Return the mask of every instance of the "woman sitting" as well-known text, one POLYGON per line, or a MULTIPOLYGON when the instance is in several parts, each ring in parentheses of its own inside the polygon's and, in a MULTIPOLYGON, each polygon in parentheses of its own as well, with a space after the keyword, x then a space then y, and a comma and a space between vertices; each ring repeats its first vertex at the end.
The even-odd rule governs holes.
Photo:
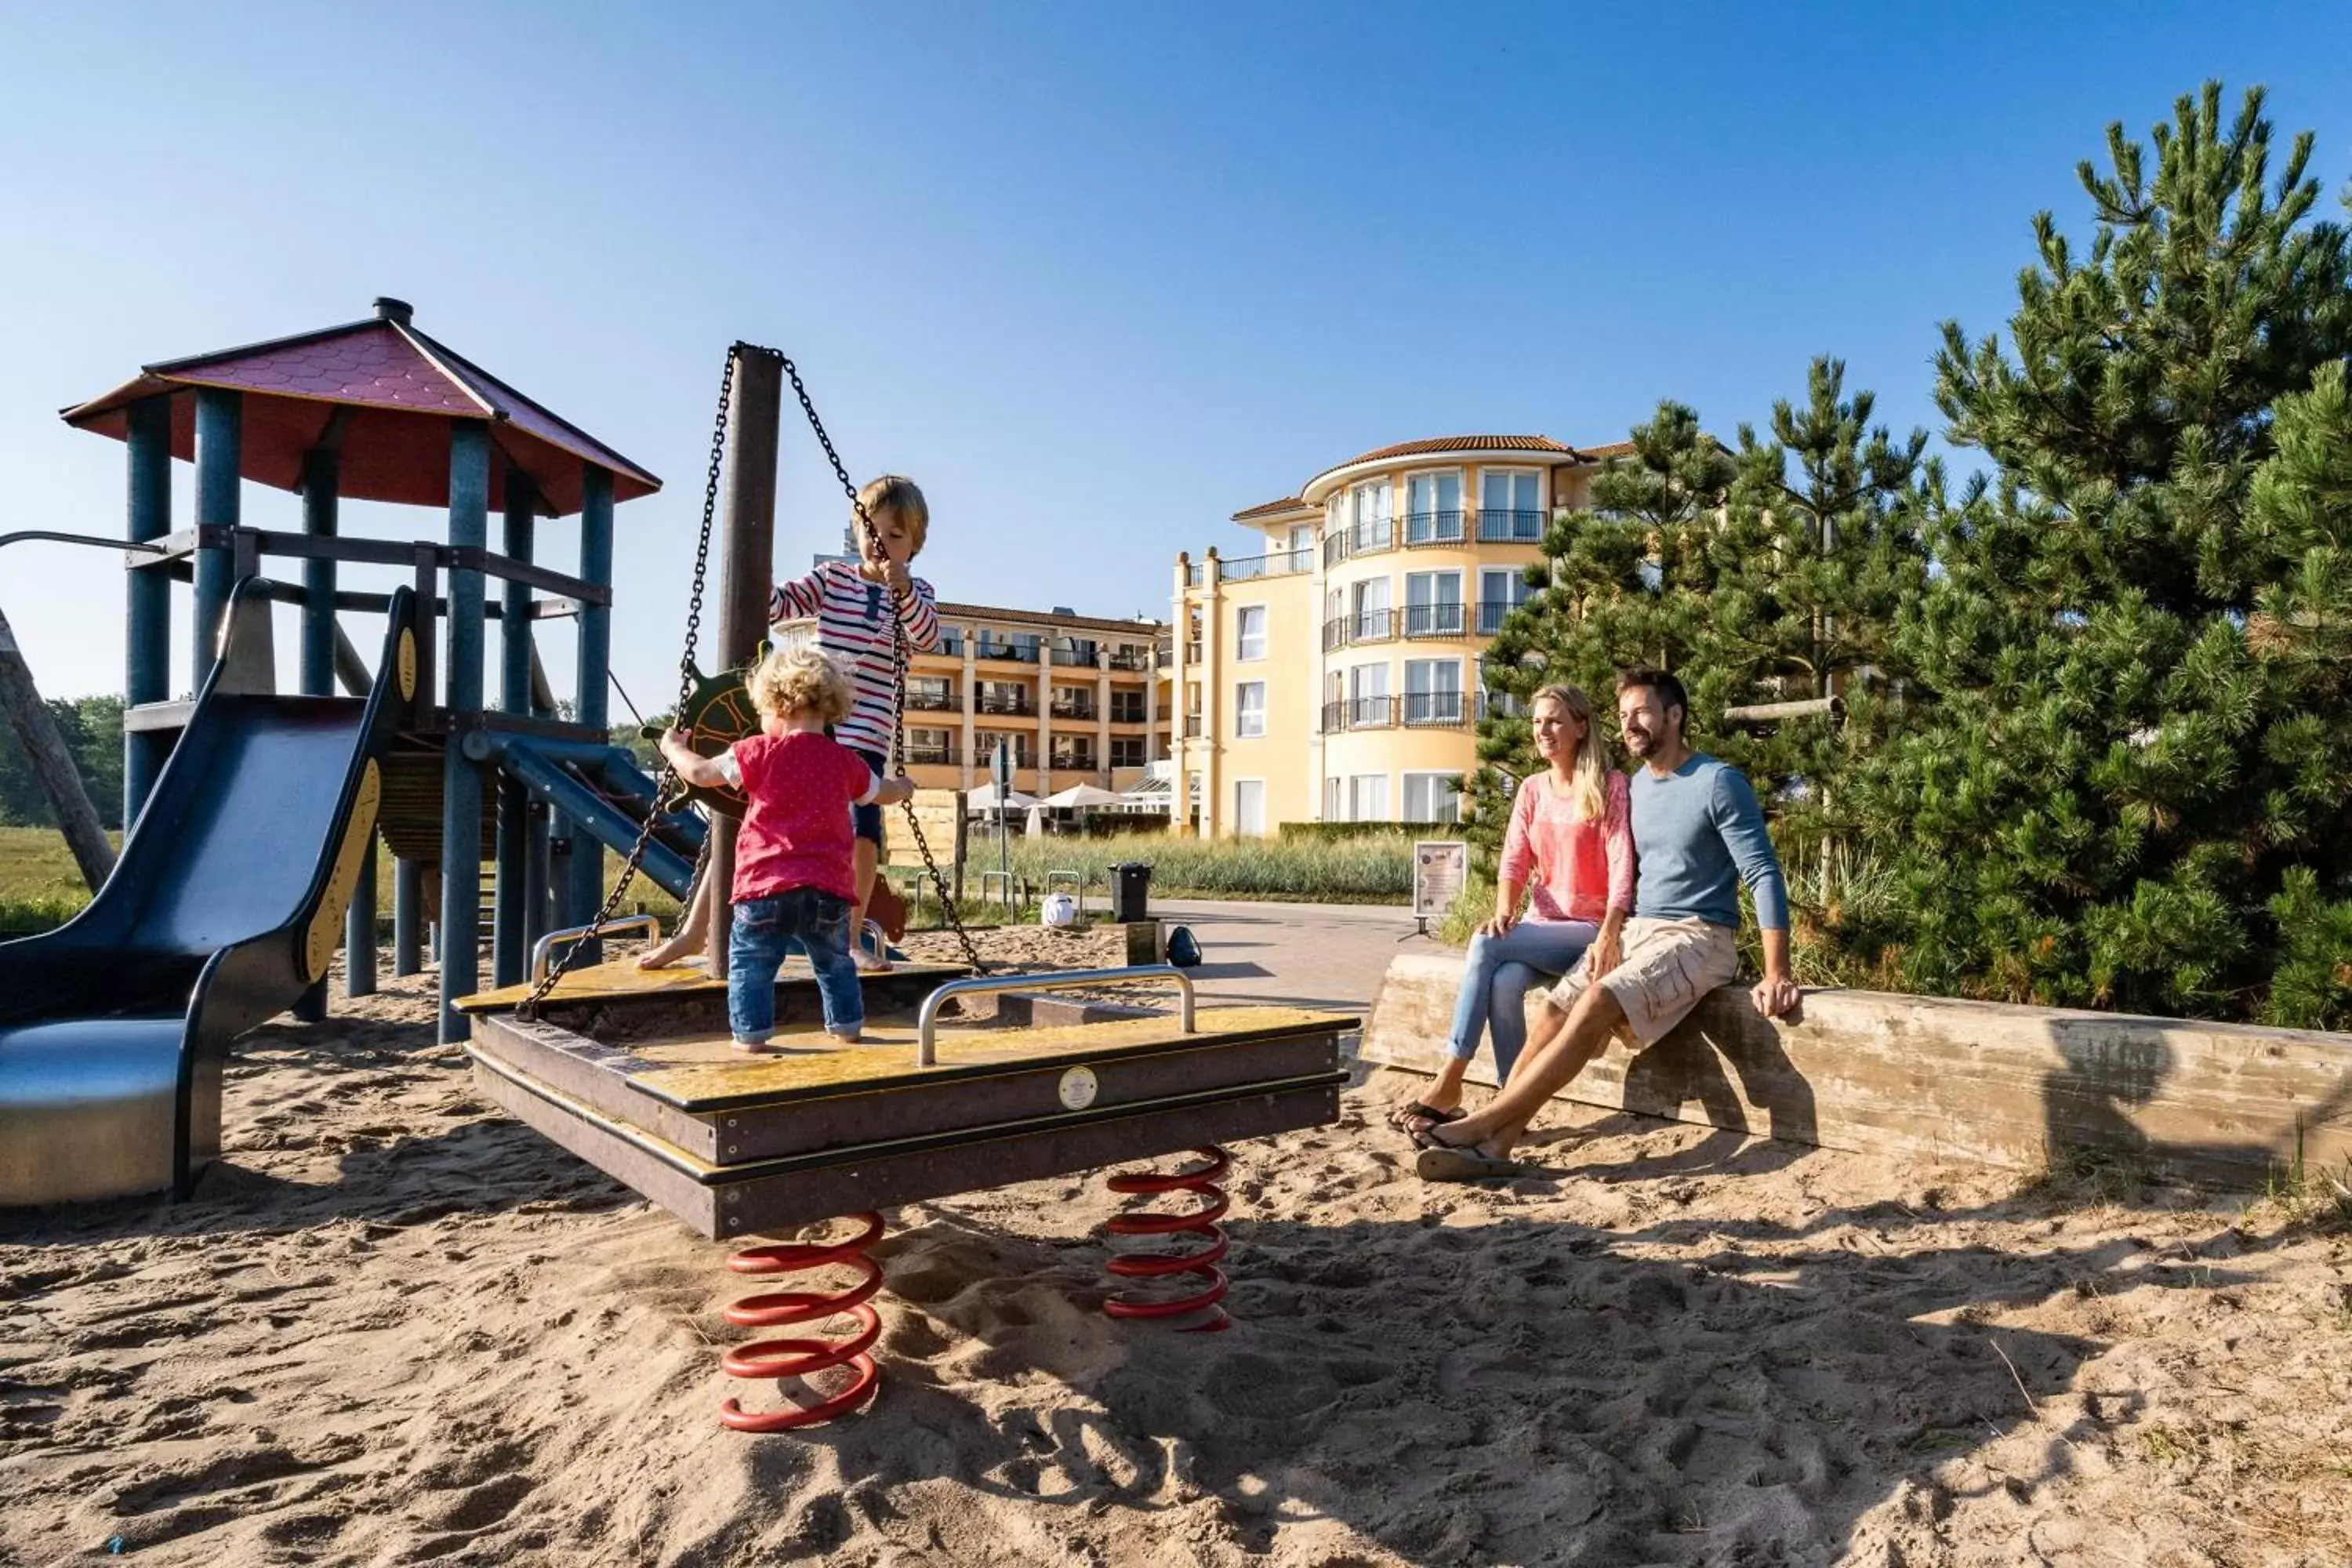
POLYGON ((1536 748, 1549 768, 1526 779, 1517 790, 1498 868, 1496 910, 1470 942, 1450 1035, 1448 1060, 1424 1097, 1398 1110, 1390 1120, 1402 1130, 1458 1120, 1465 1072, 1484 1034, 1491 1032, 1497 1085, 1507 1081, 1526 1039, 1525 995, 1539 977, 1548 984, 1565 973, 1591 950, 1601 973, 1619 963, 1618 933, 1633 903, 1634 865, 1626 777, 1609 764, 1587 696, 1572 686, 1549 685, 1536 693, 1531 712, 1536 748), (1524 920, 1518 912, 1523 890, 1529 905, 1524 920))

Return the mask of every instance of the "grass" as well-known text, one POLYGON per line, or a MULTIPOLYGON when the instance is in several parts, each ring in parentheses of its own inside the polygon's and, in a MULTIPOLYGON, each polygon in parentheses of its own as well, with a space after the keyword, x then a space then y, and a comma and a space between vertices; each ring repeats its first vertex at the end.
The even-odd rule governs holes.
POLYGON ((0 940, 37 933, 63 922, 88 902, 89 892, 59 832, 47 827, 0 827, 0 940))
MULTIPOLYGON (((1232 838, 1205 840, 1158 833, 1097 838, 1065 837, 1031 839, 1015 833, 1006 842, 1011 873, 1042 889, 1050 870, 1081 872, 1092 898, 1100 899, 1109 885, 1108 867, 1124 860, 1151 865, 1153 896, 1394 905, 1411 900, 1412 837, 1402 834, 1333 842, 1232 838)), ((996 870, 999 858, 992 831, 973 836, 966 866, 966 890, 977 893, 981 874, 996 870)))

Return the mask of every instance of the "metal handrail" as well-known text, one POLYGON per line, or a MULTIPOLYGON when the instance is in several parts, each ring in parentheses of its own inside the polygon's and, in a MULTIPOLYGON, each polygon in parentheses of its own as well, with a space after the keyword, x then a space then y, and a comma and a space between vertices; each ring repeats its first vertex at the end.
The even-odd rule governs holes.
POLYGON ((1073 989, 1161 978, 1174 980, 1181 994, 1180 1025, 1185 1034, 1196 1032, 1194 987, 1191 978, 1172 964, 1155 964, 1131 967, 1003 976, 971 977, 946 982, 932 991, 920 1006, 918 1021, 918 1067, 936 1066, 935 1037, 939 1012, 946 1001, 954 997, 1031 990, 1073 989))
POLYGON ((531 956, 531 973, 534 984, 545 975, 551 952, 556 943, 566 939, 582 940, 640 929, 647 932, 649 940, 659 942, 661 933, 657 918, 650 914, 635 914, 604 922, 549 931, 534 945, 531 956))
POLYGON ((0 535, 0 547, 22 542, 43 542, 78 544, 104 549, 130 551, 159 555, 166 552, 163 546, 151 542, 32 529, 0 535))

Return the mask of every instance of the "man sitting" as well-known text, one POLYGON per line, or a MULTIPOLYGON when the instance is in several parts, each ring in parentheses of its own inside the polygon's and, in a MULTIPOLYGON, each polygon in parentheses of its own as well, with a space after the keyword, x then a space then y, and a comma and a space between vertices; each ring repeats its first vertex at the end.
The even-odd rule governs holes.
POLYGON ((1418 1174, 1427 1180, 1475 1180, 1518 1173, 1510 1155, 1536 1112, 1603 1049, 1612 1033, 1627 1033, 1638 1050, 1663 1037, 1710 991, 1735 978, 1739 914, 1736 879, 1747 883, 1761 926, 1765 974, 1750 994, 1759 1013, 1771 1017, 1793 1008, 1800 994, 1790 974, 1786 887, 1752 789, 1738 771, 1689 748, 1683 738, 1689 699, 1672 673, 1636 668, 1618 679, 1618 710, 1625 748, 1643 764, 1630 783, 1632 822, 1638 865, 1634 913, 1624 928, 1622 959, 1604 971, 1601 946, 1550 991, 1533 1040, 1499 1094, 1485 1108, 1459 1121, 1416 1131, 1418 1174))

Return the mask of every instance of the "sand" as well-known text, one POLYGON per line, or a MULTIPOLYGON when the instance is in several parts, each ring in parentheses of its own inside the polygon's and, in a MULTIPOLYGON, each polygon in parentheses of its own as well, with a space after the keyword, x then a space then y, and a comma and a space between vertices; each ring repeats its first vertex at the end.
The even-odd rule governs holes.
POLYGON ((167 1563, 1811 1564, 2346 1564, 2352 1552, 2352 1237, 2269 1203, 2221 1203, 2104 1174, 2054 1181, 1913 1167, 1591 1113, 1563 1113, 1530 1153, 1543 1172, 1493 1189, 1423 1186, 1379 1112, 1409 1082, 1353 1089, 1343 1125, 1242 1146, 1234 1180, 1233 1332, 1187 1337, 1103 1319, 1099 1224, 1117 1205, 1096 1179, 1044 1182, 895 1212, 886 1243, 882 1388, 866 1410, 806 1436, 746 1437, 717 1425, 719 1346, 740 1337, 717 1312, 744 1288, 720 1268, 723 1251, 476 1100, 459 1051, 433 1044, 429 988, 405 981, 322 1026, 269 1026, 245 1042, 228 1084, 226 1157, 192 1203, 131 1202, 0 1221, 0 1563, 124 1555, 167 1563))

